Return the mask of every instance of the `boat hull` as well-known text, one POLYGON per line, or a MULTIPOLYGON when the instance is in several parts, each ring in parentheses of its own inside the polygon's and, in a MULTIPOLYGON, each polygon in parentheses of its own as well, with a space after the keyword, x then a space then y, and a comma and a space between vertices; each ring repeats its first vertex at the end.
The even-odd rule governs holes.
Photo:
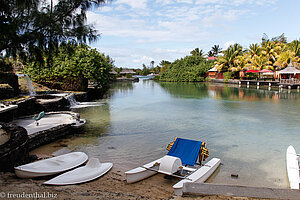
POLYGON ((60 175, 50 180, 43 183, 43 184, 50 185, 67 185, 78 184, 90 181, 96 179, 100 177, 106 173, 112 168, 113 164, 111 163, 99 163, 99 165, 94 167, 89 167, 88 164, 85 166, 77 168, 73 170, 60 175))
POLYGON ((292 189, 299 189, 299 184, 300 180, 299 175, 299 170, 298 157, 295 150, 293 146, 290 145, 287 149, 286 156, 286 161, 287 173, 289 181, 290 187, 292 189))
POLYGON ((221 163, 221 160, 218 158, 212 158, 212 159, 203 166, 202 166, 184 179, 180 181, 173 186, 175 193, 175 195, 180 196, 182 195, 183 191, 183 187, 184 183, 189 182, 193 182, 202 183, 204 182, 211 176, 221 163))
POLYGON ((136 168, 125 172, 126 178, 127 183, 134 183, 142 180, 152 176, 158 173, 156 172, 158 171, 153 171, 148 169, 146 169, 151 167, 156 163, 160 163, 161 159, 161 158, 154 161, 144 165, 142 167, 138 167, 136 168))
POLYGON ((88 157, 85 153, 81 152, 73 152, 71 153, 70 153, 55 157, 35 162, 20 166, 14 168, 15 170, 15 174, 20 178, 30 178, 46 176, 57 174, 74 168, 80 165, 81 165, 87 161, 88 157))

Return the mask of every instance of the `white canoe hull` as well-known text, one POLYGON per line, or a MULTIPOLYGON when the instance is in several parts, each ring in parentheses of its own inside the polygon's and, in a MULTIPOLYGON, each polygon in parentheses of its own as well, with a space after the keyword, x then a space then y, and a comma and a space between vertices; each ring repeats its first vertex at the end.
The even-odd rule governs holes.
POLYGON ((86 166, 80 167, 73 170, 60 175, 50 180, 43 183, 43 184, 52 185, 65 185, 78 184, 90 181, 95 179, 98 178, 106 173, 112 168, 113 164, 111 163, 100 163, 98 159, 94 158, 96 159, 90 159, 86 166), (90 162, 94 162, 91 167, 90 162))
POLYGON ((211 176, 221 163, 221 160, 218 158, 212 158, 211 160, 191 174, 184 179, 180 181, 173 186, 175 193, 175 195, 181 196, 182 195, 183 185, 184 183, 189 182, 193 182, 202 183, 204 182, 211 176))
POLYGON ((289 181, 290 187, 292 189, 299 189, 299 184, 300 180, 299 175, 299 168, 298 157, 295 150, 293 146, 290 145, 287 149, 286 156, 286 161, 287 173, 289 181))
POLYGON ((143 165, 143 167, 138 167, 136 168, 125 172, 126 178, 127 183, 134 183, 147 178, 156 174, 158 173, 155 171, 150 170, 146 169, 151 167, 156 163, 160 163, 161 159, 161 158, 147 164, 143 165))
POLYGON ((24 165, 19 166, 14 168, 15 170, 15 174, 20 178, 32 178, 36 177, 47 176, 63 172, 74 168, 86 162, 88 158, 88 157, 85 153, 81 152, 73 152, 71 153, 70 153, 55 157, 47 159, 42 160, 24 165))

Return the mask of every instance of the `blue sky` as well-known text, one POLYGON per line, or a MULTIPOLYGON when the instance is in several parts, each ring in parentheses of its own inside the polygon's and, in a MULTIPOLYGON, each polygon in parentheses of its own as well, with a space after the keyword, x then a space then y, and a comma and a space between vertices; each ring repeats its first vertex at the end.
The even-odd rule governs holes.
POLYGON ((217 44, 224 48, 236 42, 246 48, 252 43, 259 43, 264 32, 271 38, 285 33, 289 41, 300 38, 300 0, 115 0, 104 6, 88 11, 88 23, 92 23, 101 34, 101 38, 96 42, 89 45, 114 58, 116 67, 142 68, 142 64, 149 66, 151 61, 155 61, 155 66, 162 60, 167 60, 171 61, 188 55, 190 51, 198 47, 206 52, 210 50, 213 45, 217 44))

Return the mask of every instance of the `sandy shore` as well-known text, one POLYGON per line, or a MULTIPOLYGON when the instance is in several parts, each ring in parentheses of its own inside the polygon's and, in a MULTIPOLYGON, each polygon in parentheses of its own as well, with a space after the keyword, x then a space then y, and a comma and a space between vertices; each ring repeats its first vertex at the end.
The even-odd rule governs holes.
POLYGON ((16 177, 14 173, 0 173, 0 198, 4 193, 7 199, 8 193, 13 194, 32 194, 36 193, 40 195, 45 194, 51 197, 46 199, 52 199, 56 196, 56 199, 77 199, 81 200, 108 199, 120 199, 124 200, 129 199, 174 199, 178 200, 185 199, 209 199, 224 200, 226 199, 231 200, 235 199, 242 200, 251 200, 254 198, 238 197, 211 196, 192 198, 173 196, 173 192, 172 185, 179 181, 175 178, 167 178, 163 175, 159 174, 140 182, 133 184, 127 184, 125 180, 125 175, 123 171, 113 166, 113 169, 103 176, 93 181, 78 185, 60 186, 47 186, 42 184, 46 179, 20 179, 16 177))

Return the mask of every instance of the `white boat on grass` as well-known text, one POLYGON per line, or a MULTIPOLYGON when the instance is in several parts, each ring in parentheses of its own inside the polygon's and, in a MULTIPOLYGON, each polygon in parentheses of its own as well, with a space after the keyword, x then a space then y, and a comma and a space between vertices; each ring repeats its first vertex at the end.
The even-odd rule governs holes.
POLYGON ((183 179, 173 186, 175 191, 175 195, 182 195, 183 184, 186 182, 203 182, 207 180, 213 173, 217 169, 221 162, 220 158, 213 158, 203 166, 202 163, 209 154, 206 148, 206 144, 203 142, 179 138, 175 138, 175 141, 169 149, 169 151, 167 155, 161 158, 137 168, 125 172, 127 183, 133 183, 145 179, 157 173, 161 173, 180 178, 183 179))
POLYGON ((299 189, 300 178, 299 177, 299 155, 297 155, 295 150, 293 146, 291 145, 287 148, 286 157, 286 161, 287 173, 289 181, 290 187, 292 189, 299 189))
POLYGON ((77 184, 93 180, 103 175, 109 171, 112 168, 113 164, 111 163, 100 163, 98 159, 96 158, 91 158, 85 166, 77 168, 71 171, 62 174, 50 180, 43 183, 43 184, 52 185, 64 185, 77 184))
POLYGON ((84 163, 88 160, 88 156, 85 153, 81 152, 73 152, 71 153, 70 153, 51 158, 42 160, 24 165, 19 166, 14 168, 15 170, 15 174, 20 178, 31 178, 45 176, 57 174, 74 168, 84 163))

